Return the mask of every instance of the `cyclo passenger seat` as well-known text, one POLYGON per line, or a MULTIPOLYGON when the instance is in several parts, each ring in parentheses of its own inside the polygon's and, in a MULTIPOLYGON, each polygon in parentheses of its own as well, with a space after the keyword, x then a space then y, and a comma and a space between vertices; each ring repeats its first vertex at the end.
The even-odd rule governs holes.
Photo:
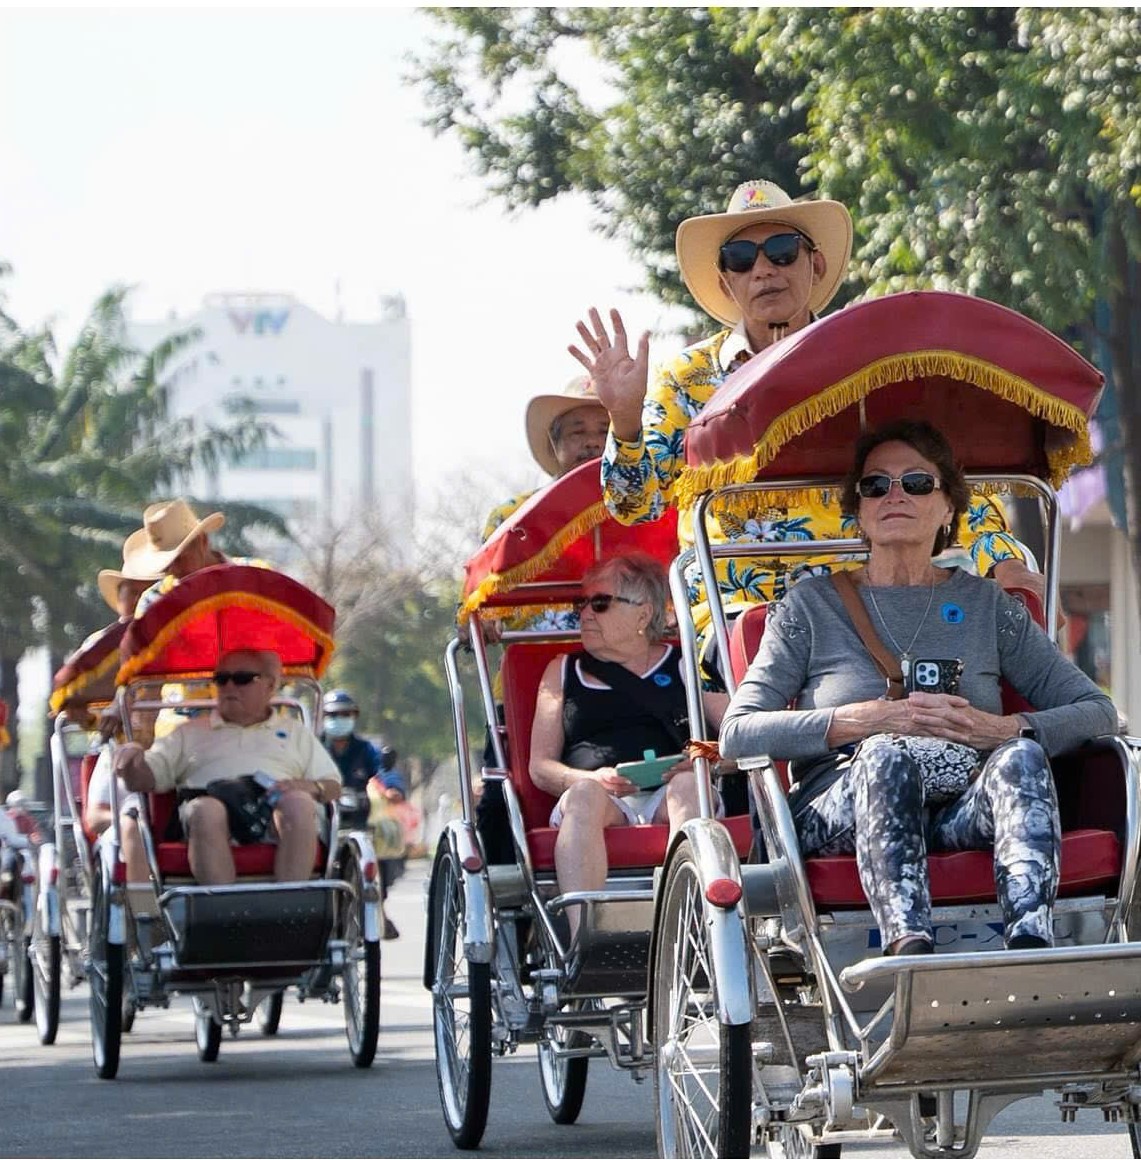
MULTIPOLYGON (((501 668, 508 754, 512 784, 519 799, 533 865, 536 870, 554 870, 554 842, 559 831, 548 824, 556 799, 536 786, 529 773, 530 742, 538 689, 544 671, 551 658, 580 648, 577 642, 549 642, 534 644, 523 642, 507 645, 501 668)), ((664 862, 669 833, 668 825, 611 826, 604 831, 609 869, 616 870, 639 868, 660 865, 664 862)), ((741 816, 724 819, 740 857, 747 857, 753 840, 749 816, 741 816)))
MULTIPOLYGON (((1115 753, 1095 745, 1050 759, 1058 793, 1062 827, 1060 897, 1080 896, 1101 890, 1115 890, 1122 863, 1120 834, 1126 816, 1120 766, 1115 753)), ((927 854, 932 901, 937 904, 964 904, 996 901, 993 854, 990 850, 927 854)), ((868 905, 860 883, 855 856, 806 857, 805 866, 814 901, 823 908, 868 905)), ((736 619, 732 627, 729 654, 735 680, 741 682, 763 636, 768 605, 757 603, 736 619)), ((1025 604, 1037 624, 1044 625, 1043 606, 1038 596, 1027 588, 1010 591, 1025 604)), ((1025 700, 1003 681, 1003 711, 1009 714, 1031 709, 1025 700)), ((789 782, 786 762, 776 764, 787 791, 789 782)))

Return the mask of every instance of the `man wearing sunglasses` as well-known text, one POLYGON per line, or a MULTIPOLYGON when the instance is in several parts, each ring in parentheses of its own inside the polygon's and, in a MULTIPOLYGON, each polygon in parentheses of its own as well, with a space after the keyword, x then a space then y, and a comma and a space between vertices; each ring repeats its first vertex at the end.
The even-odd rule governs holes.
POLYGON ((199 884, 222 885, 236 880, 231 845, 231 818, 221 798, 206 792, 211 783, 257 775, 273 807, 273 835, 276 839, 275 876, 279 882, 308 880, 315 862, 319 812, 340 794, 341 778, 337 766, 312 732, 301 721, 276 715, 270 706, 282 676, 280 657, 272 651, 236 650, 223 656, 214 675, 218 706, 207 715, 192 718, 145 750, 139 744, 127 743, 116 749, 114 765, 129 790, 137 792, 180 790, 179 817, 188 838, 190 867, 199 884))
MULTIPOLYGON (((602 463, 603 496, 613 516, 627 525, 657 519, 674 503, 674 485, 684 466, 684 431, 733 371, 783 338, 808 326, 833 298, 845 277, 853 240, 850 214, 841 203, 822 199, 794 201, 778 186, 764 179, 742 183, 733 193, 726 212, 685 219, 677 230, 676 246, 680 273, 694 300, 725 328, 692 346, 649 378, 648 334, 642 334, 632 355, 620 313, 611 310, 609 329, 596 308, 576 326, 582 344, 568 350, 585 368, 610 416, 611 428, 602 463)), ((712 543, 806 541, 850 536, 837 504, 822 493, 806 502, 763 510, 747 516, 729 512, 709 520, 712 543)), ((979 574, 994 573, 1003 585, 1041 588, 1041 580, 1026 569, 1023 550, 1009 532, 1002 506, 992 497, 974 497, 967 519, 968 546, 979 574)), ((784 590, 788 566, 780 560, 738 562, 722 559, 717 566, 722 601, 730 617, 751 603, 778 597, 784 590)), ((692 609, 706 675, 715 689, 723 686, 703 594, 692 609)), ((691 511, 679 511, 679 542, 683 550, 693 543, 691 511)), ((822 564, 799 560, 792 566, 821 568, 822 564)), ((691 591, 701 592, 691 571, 691 591)))

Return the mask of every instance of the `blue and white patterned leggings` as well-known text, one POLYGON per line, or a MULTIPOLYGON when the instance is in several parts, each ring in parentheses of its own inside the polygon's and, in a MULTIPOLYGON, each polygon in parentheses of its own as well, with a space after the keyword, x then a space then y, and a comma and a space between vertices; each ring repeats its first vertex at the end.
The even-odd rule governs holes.
POLYGON ((907 935, 932 935, 927 852, 994 848, 995 887, 1006 925, 1006 942, 1017 935, 1033 935, 1052 945, 1052 909, 1059 881, 1060 822, 1049 761, 1039 743, 1025 738, 1006 743, 990 754, 981 772, 958 799, 934 808, 925 808, 922 778, 915 763, 885 736, 873 736, 861 743, 842 777, 805 807, 795 823, 803 856, 855 853, 862 885, 880 929, 884 947, 907 935))

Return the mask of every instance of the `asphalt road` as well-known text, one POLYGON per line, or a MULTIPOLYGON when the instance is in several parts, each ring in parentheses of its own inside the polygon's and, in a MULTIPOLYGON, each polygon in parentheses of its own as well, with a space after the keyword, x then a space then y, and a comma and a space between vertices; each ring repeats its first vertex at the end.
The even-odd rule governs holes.
MULTIPOLYGON (((142 1012, 124 1042, 119 1077, 112 1082, 96 1079, 91 1065, 85 988, 65 996, 60 1035, 53 1048, 39 1045, 33 1026, 17 1026, 9 997, 0 1011, 0 1157, 448 1157, 457 1155, 443 1124, 436 1086, 429 996, 420 983, 422 944, 422 867, 414 867, 393 891, 389 909, 403 936, 383 945, 382 1026, 377 1062, 364 1072, 350 1065, 340 1008, 287 999, 279 1035, 270 1039, 247 1027, 237 1039, 224 1039, 219 1062, 205 1065, 197 1060, 189 1002, 176 998, 168 1011, 142 1012)), ((497 1157, 647 1157, 655 1155, 652 1088, 594 1062, 582 1117, 572 1128, 553 1125, 543 1108, 533 1048, 494 1063, 491 1113, 482 1153, 497 1157)), ((1088 1113, 1073 1126, 1063 1127, 1051 1098, 1017 1104, 997 1117, 980 1155, 990 1157, 1129 1157, 1127 1132, 1088 1113)), ((898 1144, 845 1144, 844 1155, 865 1158, 906 1156, 905 1148, 898 1144)))

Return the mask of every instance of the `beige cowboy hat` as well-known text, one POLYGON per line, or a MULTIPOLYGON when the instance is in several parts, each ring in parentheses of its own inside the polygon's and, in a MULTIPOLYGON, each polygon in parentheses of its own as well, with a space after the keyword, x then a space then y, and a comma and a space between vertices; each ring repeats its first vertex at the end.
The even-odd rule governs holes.
POLYGON ((682 221, 676 233, 676 251, 681 275, 694 300, 710 315, 727 325, 735 325, 741 318, 740 306, 721 288, 717 255, 721 245, 743 229, 758 222, 773 222, 786 225, 807 236, 824 257, 827 270, 813 288, 808 307, 818 313, 835 295, 846 273, 851 251, 853 231, 850 213, 840 202, 822 199, 795 201, 775 183, 765 180, 755 180, 740 184, 731 196, 725 213, 699 216, 682 221))
POLYGON ((132 581, 153 583, 162 578, 162 572, 151 572, 136 575, 125 563, 122 571, 107 569, 100 570, 97 578, 98 588, 101 595, 110 608, 118 614, 118 591, 121 581, 132 581))
POLYGON ((147 507, 143 514, 144 527, 130 534, 123 546, 124 570, 132 577, 141 577, 149 573, 163 574, 169 565, 198 535, 211 533, 224 525, 225 516, 217 511, 200 520, 186 500, 179 498, 153 504, 147 507))
POLYGON ((566 385, 561 394, 547 394, 534 396, 528 404, 525 418, 527 438, 533 457, 543 470, 552 476, 557 476, 560 471, 550 432, 555 419, 583 405, 596 405, 602 409, 589 376, 577 376, 566 385))

